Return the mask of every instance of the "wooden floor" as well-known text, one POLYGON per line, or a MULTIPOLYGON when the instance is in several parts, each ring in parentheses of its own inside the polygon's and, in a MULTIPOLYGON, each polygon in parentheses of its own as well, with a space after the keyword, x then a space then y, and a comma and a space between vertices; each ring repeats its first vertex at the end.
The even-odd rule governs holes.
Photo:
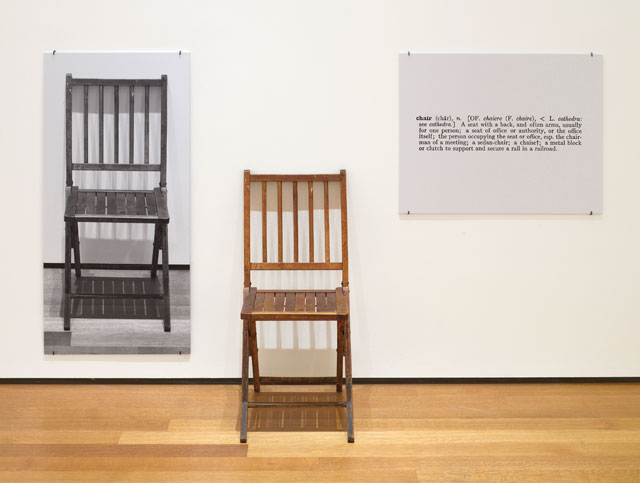
MULTIPOLYGON (((355 385, 356 443, 347 444, 343 414, 337 409, 270 409, 250 410, 248 445, 239 445, 239 386, 215 385, 0 385, 0 481, 33 481, 162 481, 245 482, 356 481, 360 482, 449 481, 640 481, 640 384, 612 384, 355 385)), ((300 388, 264 387, 263 400, 337 397, 328 387, 300 388), (312 390, 315 394, 301 394, 301 390, 312 390)))

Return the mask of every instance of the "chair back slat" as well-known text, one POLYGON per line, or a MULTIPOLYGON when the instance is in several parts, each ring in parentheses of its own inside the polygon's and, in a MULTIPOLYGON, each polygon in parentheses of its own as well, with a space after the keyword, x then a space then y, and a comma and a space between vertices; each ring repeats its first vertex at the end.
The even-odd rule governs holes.
POLYGON ((328 181, 325 181, 323 186, 324 190, 324 216, 325 238, 325 262, 330 262, 330 234, 329 211, 329 192, 328 194, 329 186, 328 181))
POLYGON ((84 107, 83 123, 84 143, 84 158, 83 162, 87 165, 89 156, 88 153, 88 87, 86 84, 84 87, 83 105, 84 107))
POLYGON ((150 87, 145 85, 145 101, 144 106, 145 110, 144 113, 145 117, 144 132, 144 163, 149 165, 149 91, 150 87))
POLYGON ((135 94, 135 90, 134 86, 130 86, 129 91, 130 91, 129 96, 129 164, 134 164, 134 143, 135 139, 134 134, 134 112, 135 94))
POLYGON ((100 85, 99 88, 99 163, 102 164, 104 163, 104 86, 100 85))
POLYGON ((298 185, 297 181, 292 181, 293 199, 293 233, 294 231, 293 240, 294 262, 299 262, 298 241, 298 185))
POLYGON ((277 205, 278 213, 278 262, 281 263, 283 262, 283 234, 282 211, 282 182, 278 180, 277 185, 278 207, 277 205))
POLYGON ((119 86, 114 86, 114 164, 119 164, 119 109, 119 86))
POLYGON ((309 222, 308 221, 309 228, 309 260, 312 264, 314 261, 314 227, 313 204, 313 181, 308 181, 308 200, 309 222))
POLYGON ((167 76, 163 75, 157 79, 115 79, 73 78, 72 74, 67 74, 66 79, 65 121, 66 127, 66 186, 73 186, 73 170, 114 171, 156 171, 160 173, 160 187, 166 187, 167 137, 167 76), (152 160, 150 145, 150 92, 151 88, 160 88, 160 134, 159 145, 160 159, 152 160), (120 137, 120 86, 128 87, 129 101, 129 147, 128 162, 121 162, 119 145, 120 137), (83 145, 77 161, 73 161, 73 86, 82 87, 81 105, 82 121, 82 131, 80 135, 83 145), (136 160, 135 127, 135 91, 137 87, 144 88, 144 139, 143 156, 136 160), (113 88, 113 161, 105 160, 105 87, 113 88), (95 137, 89 134, 89 97, 94 88, 97 88, 98 109, 97 132, 95 137), (97 139, 97 158, 89 159, 89 139, 97 139))
POLYGON ((264 180, 262 183, 262 258, 263 262, 267 262, 267 184, 264 180))
POLYGON ((348 286, 347 218, 346 203, 346 171, 342 170, 339 175, 253 175, 247 170, 244 175, 244 286, 249 287, 251 283, 251 270, 342 270, 342 284, 348 286), (342 255, 342 261, 331 260, 330 238, 330 225, 329 186, 331 182, 340 182, 340 204, 341 216, 340 220, 342 255), (261 190, 261 202, 260 206, 262 234, 261 241, 261 261, 255 263, 251 259, 251 183, 259 183, 261 190), (276 259, 269 260, 267 246, 267 198, 268 182, 276 183, 277 191, 277 255, 276 259), (314 182, 321 182, 324 190, 323 196, 319 198, 323 201, 324 235, 324 262, 316 261, 314 251, 314 182), (309 253, 308 261, 300 261, 299 248, 299 195, 298 186, 300 182, 307 183, 308 195, 309 253), (292 183, 293 217, 293 261, 284 261, 284 243, 285 237, 283 219, 283 183, 292 183))

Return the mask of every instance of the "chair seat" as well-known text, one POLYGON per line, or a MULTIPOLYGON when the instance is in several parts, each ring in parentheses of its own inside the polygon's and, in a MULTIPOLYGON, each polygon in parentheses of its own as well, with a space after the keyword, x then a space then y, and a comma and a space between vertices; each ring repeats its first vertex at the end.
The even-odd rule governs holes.
POLYGON ((168 223, 169 219, 166 190, 159 188, 146 191, 140 190, 136 191, 126 190, 87 190, 72 186, 66 191, 65 221, 86 222, 146 223, 168 223))
POLYGON ((254 287, 250 287, 245 293, 241 317, 245 319, 260 320, 334 320, 346 317, 349 313, 349 296, 348 289, 338 288, 334 290, 293 291, 285 290, 258 290, 254 287))

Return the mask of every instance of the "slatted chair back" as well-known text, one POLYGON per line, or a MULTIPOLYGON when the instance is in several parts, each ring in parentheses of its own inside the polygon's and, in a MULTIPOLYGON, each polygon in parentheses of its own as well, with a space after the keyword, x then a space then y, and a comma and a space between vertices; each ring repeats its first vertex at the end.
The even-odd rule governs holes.
POLYGON ((251 270, 342 270, 342 286, 348 287, 347 203, 346 198, 346 170, 341 170, 339 174, 303 175, 252 174, 247 169, 244 174, 244 287, 251 286, 251 270), (329 183, 340 183, 341 239, 342 258, 339 262, 330 260, 329 187, 329 183), (250 221, 251 183, 260 183, 262 192, 262 256, 260 261, 251 261, 251 225, 250 221), (268 182, 275 182, 277 186, 277 261, 268 261, 267 256, 267 186, 268 182), (283 251, 283 183, 292 183, 293 213, 293 262, 284 262, 283 251), (308 193, 309 219, 308 226, 309 234, 308 261, 302 261, 299 256, 298 191, 299 184, 307 184, 308 193), (314 252, 314 219, 313 215, 314 197, 314 182, 321 182, 323 187, 324 237, 324 260, 316 260, 314 252))
POLYGON ((167 143, 167 76, 163 75, 157 79, 111 79, 75 78, 70 74, 66 74, 66 186, 73 186, 73 170, 112 171, 153 171, 160 172, 160 188, 166 188, 167 143), (149 106, 149 97, 151 88, 160 88, 160 157, 159 162, 150 161, 149 106), (72 139, 72 128, 73 90, 74 86, 81 86, 83 90, 83 152, 80 160, 73 160, 72 139), (114 112, 113 147, 113 162, 105 162, 104 150, 104 101, 105 87, 113 87, 114 112), (134 104, 136 87, 144 87, 144 159, 135 159, 134 104), (98 162, 89 162, 89 88, 98 88, 98 162), (129 154, 127 163, 123 163, 120 158, 119 145, 120 141, 119 108, 122 97, 128 98, 129 108, 129 154))

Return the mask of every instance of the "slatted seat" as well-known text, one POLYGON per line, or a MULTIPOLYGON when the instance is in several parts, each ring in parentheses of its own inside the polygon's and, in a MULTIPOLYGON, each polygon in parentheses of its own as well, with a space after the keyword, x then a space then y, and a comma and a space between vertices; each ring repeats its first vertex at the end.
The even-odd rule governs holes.
POLYGON ((247 429, 248 409, 274 406, 297 407, 329 406, 346 408, 348 442, 354 442, 351 354, 346 196, 346 173, 343 169, 338 175, 271 175, 255 174, 245 171, 244 184, 244 288, 241 315, 243 322, 242 377, 242 416, 240 442, 247 442, 247 429), (282 320, 337 321, 337 361, 335 377, 280 377, 260 375, 258 356, 257 331, 256 321, 278 321, 282 320), (338 270, 342 272, 342 283, 340 287, 329 290, 277 290, 259 289, 251 284, 251 273, 256 270, 338 270), (344 370, 344 381, 346 388, 346 398, 342 400, 324 400, 301 402, 248 400, 249 358, 252 362, 254 392, 259 393, 261 384, 335 384, 337 392, 342 392, 344 370), (258 262, 251 262, 251 226, 250 221, 251 183, 260 183, 262 187, 262 259, 258 262), (329 210, 329 183, 340 183, 341 235, 342 261, 331 261, 329 210), (278 204, 277 233, 277 260, 269 260, 267 246, 267 186, 269 182, 276 183, 278 204), (324 206, 324 261, 316 261, 314 246, 314 214, 313 209, 314 183, 322 183, 324 206), (307 261, 302 260, 299 251, 298 184, 307 184, 308 202, 309 255, 307 261), (283 204, 283 183, 292 183, 293 247, 293 261, 284 261, 283 204))
MULTIPOLYGON (((141 298, 147 299, 154 310, 145 310, 146 315, 160 314, 156 302, 161 301, 164 332, 171 331, 168 252, 168 224, 170 219, 167 204, 167 75, 154 79, 111 79, 75 78, 70 74, 66 75, 66 156, 65 233, 64 330, 71 330, 71 318, 85 312, 77 310, 83 300, 109 299, 114 310, 100 313, 128 318, 125 310, 116 310, 119 306, 128 307, 127 300, 135 304, 141 298), (88 286, 81 279, 72 284, 72 252, 76 279, 82 278, 82 267, 78 224, 82 222, 107 223, 151 223, 155 226, 150 275, 153 280, 157 275, 159 255, 162 251, 162 283, 160 288, 152 293, 113 292, 103 291, 88 293, 80 288, 88 286), (77 171, 87 171, 158 172, 160 185, 152 190, 100 189, 84 189, 74 184, 73 173, 77 171), (144 144, 142 156, 136 157, 135 134, 135 99, 136 89, 144 89, 144 144), (82 139, 82 151, 74 156, 73 117, 73 87, 82 89, 82 131, 77 140, 82 139), (160 93, 160 134, 156 149, 151 149, 150 120, 150 91, 157 88, 160 93), (105 124, 105 92, 113 92, 113 122, 111 159, 106 159, 105 124), (123 159, 121 151, 120 101, 122 96, 128 101, 128 159, 123 159), (98 115, 97 132, 89 136, 89 100, 90 90, 98 95, 98 115), (97 139, 97 159, 90 159, 89 142, 97 139), (116 304, 114 299, 122 299, 123 304, 116 304)), ((142 287, 149 286, 142 282, 142 287)))
POLYGON ((254 320, 337 320, 348 315, 349 310, 347 293, 340 287, 333 291, 274 291, 258 290, 253 286, 246 301, 246 306, 242 308, 242 317, 250 317, 254 320))
POLYGON ((82 190, 75 186, 68 192, 66 200, 65 221, 135 223, 169 223, 169 217, 166 192, 158 188, 153 190, 139 191, 93 190, 82 190))

